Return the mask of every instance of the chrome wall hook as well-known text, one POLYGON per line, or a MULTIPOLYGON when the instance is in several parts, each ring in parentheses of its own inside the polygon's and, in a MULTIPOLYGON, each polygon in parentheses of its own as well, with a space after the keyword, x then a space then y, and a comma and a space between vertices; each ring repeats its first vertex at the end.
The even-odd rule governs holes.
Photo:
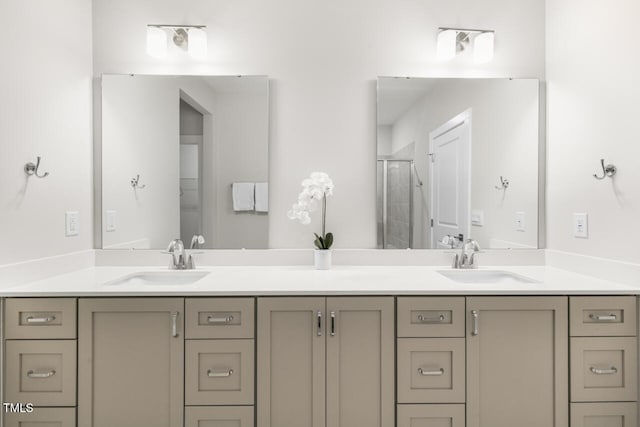
POLYGON ((49 175, 48 171, 43 174, 39 174, 39 168, 41 160, 41 156, 38 156, 35 164, 32 162, 25 164, 24 168, 24 172, 29 176, 34 175, 39 178, 44 178, 48 176, 49 175))
POLYGON ((140 174, 137 174, 135 178, 132 178, 130 182, 132 187, 135 189, 143 189, 147 186, 145 185, 141 185, 140 182, 140 174))
POLYGON ((603 174, 602 176, 598 176, 597 174, 593 174, 593 177, 599 180, 603 180, 606 177, 612 177, 617 173, 617 169, 615 165, 611 164, 609 164, 605 166, 604 162, 604 158, 600 160, 602 166, 603 174))
POLYGON ((504 176, 500 176, 500 185, 495 186, 496 189, 501 190, 506 190, 509 186, 509 180, 505 178, 502 177, 504 176))

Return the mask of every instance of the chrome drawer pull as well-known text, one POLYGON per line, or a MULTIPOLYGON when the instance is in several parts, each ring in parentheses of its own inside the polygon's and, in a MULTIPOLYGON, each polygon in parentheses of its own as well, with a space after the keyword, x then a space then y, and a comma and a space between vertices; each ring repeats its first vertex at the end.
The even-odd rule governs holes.
POLYGON ((235 318, 231 315, 224 317, 219 317, 209 316, 206 321, 210 324, 218 324, 222 323, 223 324, 227 324, 231 323, 234 319, 235 318))
POLYGON ((440 323, 444 321, 446 317, 442 314, 441 314, 436 318, 431 318, 425 317, 421 314, 419 315, 418 316, 418 320, 423 323, 440 323))
POLYGON ((56 318, 55 316, 50 316, 48 317, 27 317, 26 320, 27 323, 36 323, 40 324, 45 323, 50 323, 57 319, 56 318))
POLYGON ((603 315, 594 314, 590 314, 589 316, 592 320, 599 321, 615 321, 617 320, 617 316, 615 314, 603 315))
POLYGON ((321 311, 317 311, 317 336, 322 336, 322 313, 321 311))
POLYGON ((179 336, 178 327, 178 318, 179 312, 175 312, 171 314, 171 334, 174 338, 179 336))
POLYGON ((31 370, 30 369, 27 373, 27 377, 37 379, 44 379, 49 378, 55 375, 57 371, 53 370, 46 372, 38 372, 31 370))
POLYGON ((479 315, 477 310, 473 310, 471 311, 472 321, 472 329, 471 333, 473 337, 479 335, 479 327, 478 322, 479 324, 479 318, 478 320, 479 315))
POLYGON ((445 373, 443 368, 439 368, 438 370, 423 370, 422 368, 418 368, 418 373, 423 376, 441 376, 445 373))
POLYGON ((229 377, 235 372, 231 369, 224 371, 218 371, 208 370, 206 375, 210 378, 218 378, 229 377))
POLYGON ((612 367, 608 369, 601 369, 594 367, 590 367, 590 370, 593 374, 598 375, 612 375, 617 373, 618 372, 617 368, 613 367, 612 367))

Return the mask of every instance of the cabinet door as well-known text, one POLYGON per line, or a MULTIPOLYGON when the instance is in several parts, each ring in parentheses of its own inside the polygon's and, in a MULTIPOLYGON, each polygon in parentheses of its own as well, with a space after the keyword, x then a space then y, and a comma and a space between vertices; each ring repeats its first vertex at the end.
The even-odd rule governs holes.
POLYGON ((467 299, 467 427, 566 427, 568 423, 568 334, 567 297, 472 297, 467 299))
POLYGON ((325 298, 262 298, 258 300, 257 373, 257 422, 260 427, 325 427, 325 298))
POLYGON ((84 427, 179 427, 183 425, 184 385, 184 351, 183 324, 184 300, 176 298, 81 299, 79 305, 79 373, 78 424, 84 427))
POLYGON ((355 298, 327 298, 327 427, 351 427, 355 426, 386 427, 394 425, 394 302, 392 297, 369 297, 355 298))

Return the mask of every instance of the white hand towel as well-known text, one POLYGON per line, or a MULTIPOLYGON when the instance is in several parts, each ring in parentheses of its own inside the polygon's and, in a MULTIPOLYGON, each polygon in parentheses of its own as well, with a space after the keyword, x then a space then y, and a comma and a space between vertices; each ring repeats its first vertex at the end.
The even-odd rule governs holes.
POLYGON ((254 199, 255 187, 255 183, 247 183, 244 182, 240 183, 233 183, 232 188, 233 207, 234 211, 250 211, 254 210, 255 203, 254 199))
POLYGON ((268 182, 260 182, 255 184, 255 208, 256 212, 268 212, 268 182))

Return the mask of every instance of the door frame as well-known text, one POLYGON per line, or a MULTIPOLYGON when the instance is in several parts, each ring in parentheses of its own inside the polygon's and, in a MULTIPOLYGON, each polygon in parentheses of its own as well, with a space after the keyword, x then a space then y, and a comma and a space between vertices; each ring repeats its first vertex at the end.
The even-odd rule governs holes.
POLYGON ((434 143, 435 139, 461 126, 467 125, 467 129, 468 133, 467 137, 468 145, 468 167, 469 171, 467 183, 468 190, 467 195, 467 202, 469 209, 466 220, 467 224, 467 228, 470 233, 471 227, 470 211, 471 207, 471 184, 472 134, 472 108, 470 108, 455 116, 429 133, 429 146, 428 159, 430 182, 429 186, 430 194, 430 238, 431 248, 436 248, 435 235, 433 231, 434 217, 434 198, 435 194, 434 187, 434 169, 433 165, 434 143))

